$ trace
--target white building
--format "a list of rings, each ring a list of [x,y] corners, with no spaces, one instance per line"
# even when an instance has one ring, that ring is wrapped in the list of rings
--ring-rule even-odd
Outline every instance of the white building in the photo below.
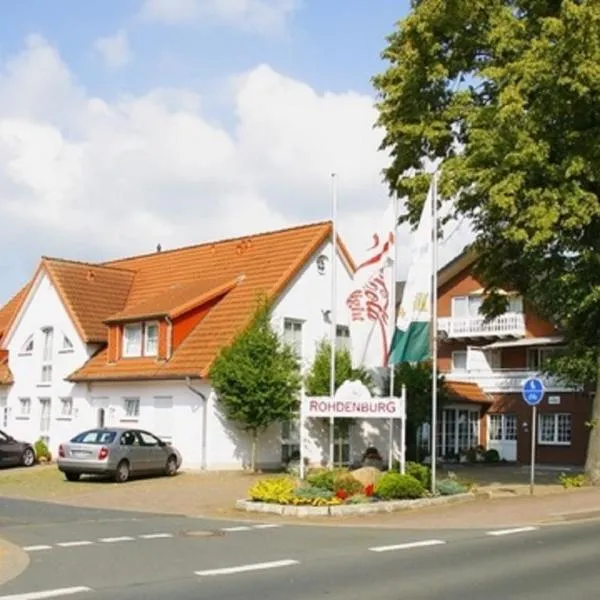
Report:
[[[311,365],[318,342],[329,335],[328,315],[331,307],[331,224],[327,222],[97,264],[43,258],[31,281],[0,312],[0,427],[17,438],[32,442],[43,438],[55,456],[59,444],[82,430],[104,425],[142,427],[175,444],[183,454],[185,468],[240,469],[249,463],[250,446],[246,434],[225,419],[207,377],[212,361],[252,316],[260,292],[274,300],[273,323],[286,342],[298,349],[304,369]],[[284,457],[298,448],[299,436],[294,424],[278,424],[260,437],[258,463],[264,467],[280,465]],[[346,461],[358,459],[368,444],[385,451],[388,437],[386,421],[356,423],[348,440],[338,440],[336,452],[342,452]],[[350,343],[345,306],[354,264],[340,240],[337,261],[339,344]],[[313,464],[327,461],[327,436],[316,423],[308,423],[306,454]]]

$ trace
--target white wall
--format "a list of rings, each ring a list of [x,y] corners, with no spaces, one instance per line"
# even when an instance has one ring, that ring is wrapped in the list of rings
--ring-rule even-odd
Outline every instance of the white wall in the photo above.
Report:
[[[76,413],[85,397],[85,387],[65,381],[65,377],[85,363],[89,356],[89,351],[81,339],[48,276],[41,272],[27,298],[20,318],[7,339],[9,354],[9,366],[13,374],[14,384],[4,392],[0,391],[0,396],[5,396],[8,409],[7,431],[16,438],[34,443],[41,435],[41,407],[40,398],[50,398],[50,428],[48,433],[51,452],[56,453],[60,440],[70,436],[77,431]],[[42,328],[53,327],[52,378],[50,383],[41,383],[43,340]],[[60,413],[61,405],[60,398],[73,398],[74,414],[70,417],[62,417]],[[20,398],[30,398],[31,411],[28,417],[20,414]],[[23,346],[30,335],[34,335],[34,348],[30,355],[23,353]],[[62,336],[67,335],[73,346],[72,350],[62,350]]]

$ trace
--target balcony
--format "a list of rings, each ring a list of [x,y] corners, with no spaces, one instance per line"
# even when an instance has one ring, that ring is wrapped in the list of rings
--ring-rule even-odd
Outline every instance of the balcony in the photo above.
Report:
[[[577,391],[577,388],[571,387],[562,382],[556,378],[542,375],[537,372],[525,369],[492,369],[488,370],[474,370],[454,371],[444,374],[446,380],[451,381],[477,383],[485,393],[520,393],[522,389],[522,385],[524,380],[530,377],[539,377],[543,380],[547,393],[555,393]]]
[[[525,336],[525,315],[522,313],[507,313],[493,319],[487,320],[482,316],[460,318],[454,317],[438,319],[438,328],[440,332],[444,331],[447,335],[449,339],[461,339],[486,338],[490,339],[497,338],[517,338]]]

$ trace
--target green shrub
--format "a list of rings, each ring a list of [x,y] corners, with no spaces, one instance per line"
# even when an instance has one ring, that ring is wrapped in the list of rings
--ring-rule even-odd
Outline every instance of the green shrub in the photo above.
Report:
[[[559,478],[560,484],[566,489],[575,487],[579,488],[585,486],[588,482],[585,474],[581,474],[575,475],[570,476],[562,472]]]
[[[332,491],[317,487],[309,485],[304,485],[296,490],[295,495],[299,498],[313,499],[318,498],[330,499],[334,497],[334,493]]]
[[[318,469],[308,473],[306,479],[307,483],[314,487],[334,491],[334,482],[340,471],[336,470],[322,469]]]
[[[286,477],[280,477],[260,480],[251,487],[248,493],[250,499],[254,501],[260,502],[284,504],[289,504],[292,500],[295,494],[295,481]]]
[[[436,483],[436,490],[438,494],[445,496],[465,493],[468,492],[468,488],[463,485],[455,479],[442,479]]]
[[[413,476],[408,474],[402,474],[391,472],[387,472],[380,478],[375,487],[375,494],[379,497],[385,500],[396,499],[414,499],[422,497],[425,493],[425,489],[421,482]]]
[[[363,484],[352,476],[350,473],[342,473],[337,476],[334,480],[334,492],[337,493],[341,491],[345,492],[350,496],[359,493],[363,492]]]
[[[430,468],[426,465],[420,463],[414,462],[407,462],[406,467],[406,474],[411,475],[421,483],[424,488],[428,488],[431,484],[431,472]]]
[[[51,458],[51,454],[47,445],[42,439],[38,439],[34,445],[34,450],[38,461],[41,459],[48,460]]]
[[[495,449],[489,449],[485,451],[484,456],[484,462],[489,463],[496,463],[500,461],[500,457],[499,452]]]
[[[373,498],[362,493],[358,493],[360,494],[355,494],[348,498],[346,502],[348,504],[356,504],[369,503],[373,501]]]

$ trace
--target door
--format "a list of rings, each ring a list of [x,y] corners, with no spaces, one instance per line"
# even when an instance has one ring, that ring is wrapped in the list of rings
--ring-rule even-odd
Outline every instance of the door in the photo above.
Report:
[[[514,414],[490,414],[488,417],[488,449],[494,449],[498,451],[500,458],[510,462],[516,461],[517,457],[517,416]]]
[[[137,432],[139,436],[144,456],[144,470],[147,472],[164,472],[166,467],[167,453],[166,449],[157,437],[150,433],[142,430]]]
[[[130,468],[131,472],[139,473],[146,472],[147,468],[146,463],[145,456],[140,439],[136,431],[130,430],[121,434],[119,442],[121,450],[121,455],[129,461]]]
[[[20,462],[22,450],[22,446],[2,431],[0,431],[0,466],[18,465]]]
[[[154,421],[153,426],[151,429],[156,435],[160,439],[167,442],[173,442],[174,424],[174,412],[173,408],[174,404],[172,397],[164,396],[156,396],[154,399]]]

